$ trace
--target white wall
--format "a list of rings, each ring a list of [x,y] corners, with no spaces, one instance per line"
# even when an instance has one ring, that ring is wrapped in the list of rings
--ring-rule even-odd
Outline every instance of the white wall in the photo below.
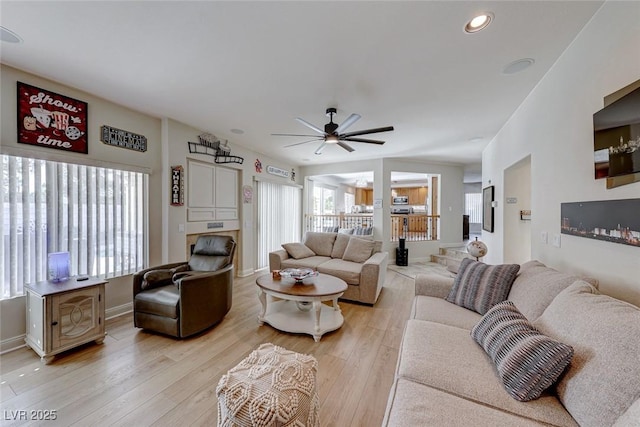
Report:
[[[550,266],[565,271],[592,276],[600,280],[600,289],[606,293],[640,305],[639,248],[571,236],[562,235],[560,248],[541,242],[539,237],[542,231],[549,232],[549,244],[554,234],[560,234],[560,204],[564,202],[640,198],[640,182],[607,190],[604,180],[594,180],[592,115],[603,107],[603,97],[622,88],[638,79],[640,75],[639,47],[640,43],[640,2],[606,2],[522,104],[483,153],[483,185],[495,184],[498,203],[495,219],[496,229],[494,233],[483,232],[483,239],[490,249],[485,261],[498,264],[505,259],[503,241],[511,237],[504,234],[504,169],[531,154],[532,199],[531,256]]]
[[[296,173],[295,182],[290,179],[268,174],[265,169],[269,165],[290,171],[297,169],[292,165],[247,149],[234,143],[230,137],[231,155],[243,157],[243,165],[231,163],[217,165],[238,170],[239,176],[238,189],[240,236],[238,244],[238,264],[235,269],[240,276],[253,274],[256,264],[256,245],[255,223],[256,203],[254,178],[263,179],[284,183],[301,185],[302,179],[300,174]],[[188,159],[192,159],[202,162],[214,163],[214,157],[203,154],[193,154],[188,151],[188,141],[197,142],[199,134],[208,131],[223,139],[227,137],[214,130],[199,130],[171,119],[165,119],[167,131],[167,156],[164,160],[164,169],[169,170],[171,166],[182,165],[185,169],[185,182],[189,172],[187,166]],[[188,233],[196,233],[208,231],[202,228],[202,223],[187,223],[187,201],[185,197],[185,206],[169,206],[168,202],[163,205],[167,224],[165,237],[167,242],[164,262],[176,262],[185,260],[186,237]],[[245,184],[253,187],[254,195],[252,203],[243,203],[242,188]],[[255,166],[256,159],[262,163],[262,172],[257,172]],[[168,196],[170,191],[168,175],[165,184],[165,192]],[[185,225],[185,232],[179,231],[179,224]],[[215,229],[220,232],[225,229]]]
[[[161,232],[155,232],[162,229],[161,216],[161,199],[160,195],[163,190],[161,159],[161,136],[159,119],[131,110],[84,92],[26,73],[1,64],[1,101],[0,152],[6,154],[25,155],[53,160],[99,165],[120,165],[126,169],[145,169],[150,172],[149,187],[149,224],[150,232],[149,261],[155,263],[161,261]],[[26,83],[80,100],[88,102],[88,154],[77,153],[17,143],[16,81]],[[25,333],[25,297],[19,297],[0,301],[0,351],[14,344],[12,340],[21,340],[20,336]],[[146,136],[148,148],[144,153],[103,144],[100,140],[100,128],[103,124],[123,129]],[[112,312],[121,307],[125,310],[130,306],[132,293],[131,288],[131,276],[110,279],[106,287],[106,298],[107,308]]]
[[[531,162],[528,155],[526,158],[507,168],[504,173],[504,181],[505,195],[504,199],[498,202],[503,204],[504,210],[504,236],[506,237],[504,243],[504,262],[521,264],[531,259],[531,222],[528,220],[522,220],[520,214],[521,210],[531,211]],[[506,203],[506,198],[511,198],[516,199],[516,203]]]
[[[407,159],[385,159],[339,163],[328,165],[305,166],[300,169],[301,176],[309,176],[325,174],[374,171],[373,199],[383,199],[383,209],[374,209],[374,237],[383,242],[383,250],[388,251],[391,260],[395,260],[395,249],[398,243],[390,242],[391,234],[391,225],[389,200],[391,199],[391,172],[406,172],[436,174],[440,174],[440,198],[439,202],[441,215],[440,230],[440,240],[436,241],[412,242],[407,242],[410,262],[429,260],[431,254],[437,254],[441,245],[462,243],[462,218],[464,207],[463,167],[459,165],[453,165],[412,161]]]

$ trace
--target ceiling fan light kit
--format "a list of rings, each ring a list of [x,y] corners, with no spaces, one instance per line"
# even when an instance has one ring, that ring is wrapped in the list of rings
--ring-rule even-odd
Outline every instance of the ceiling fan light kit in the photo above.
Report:
[[[314,139],[288,145],[284,147],[291,147],[317,141],[322,141],[321,145],[316,149],[314,153],[319,156],[327,144],[335,144],[349,152],[355,151],[351,146],[345,143],[345,141],[383,145],[386,141],[361,138],[353,138],[357,136],[392,131],[394,130],[393,126],[389,126],[364,130],[344,133],[344,131],[362,117],[358,114],[352,113],[346,120],[339,124],[333,122],[333,115],[338,113],[336,108],[331,107],[326,109],[326,115],[330,117],[330,122],[324,125],[324,130],[301,118],[296,118],[297,121],[320,135],[288,134],[272,134],[272,136],[314,137]]]

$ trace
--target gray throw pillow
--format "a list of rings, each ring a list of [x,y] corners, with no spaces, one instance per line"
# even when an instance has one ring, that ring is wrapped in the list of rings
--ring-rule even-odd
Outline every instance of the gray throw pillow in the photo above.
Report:
[[[446,300],[462,307],[484,314],[494,305],[507,299],[509,292],[519,270],[520,266],[516,264],[488,265],[465,257],[461,263],[452,288]]]
[[[528,401],[536,399],[549,387],[554,384],[569,364],[573,356],[573,347],[556,341],[540,333],[517,308],[511,301],[504,301],[491,308],[471,331],[472,338],[481,345],[494,363],[501,378],[506,391],[515,399],[519,401]]]
[[[282,246],[292,258],[297,259],[311,257],[317,255],[313,251],[303,244],[301,243],[289,243],[285,244],[282,244]]]
[[[338,233],[338,234],[334,243],[331,255],[332,258],[337,258],[341,259],[343,256],[347,246],[351,237],[349,234],[344,234]]]

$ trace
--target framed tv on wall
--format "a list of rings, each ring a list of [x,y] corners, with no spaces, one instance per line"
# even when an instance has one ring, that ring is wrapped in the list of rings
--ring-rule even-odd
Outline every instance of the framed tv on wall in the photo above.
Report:
[[[635,180],[623,179],[640,173],[640,86],[622,96],[593,115],[594,139],[594,170],[596,179],[607,178],[607,187],[618,186],[614,183],[627,184]]]

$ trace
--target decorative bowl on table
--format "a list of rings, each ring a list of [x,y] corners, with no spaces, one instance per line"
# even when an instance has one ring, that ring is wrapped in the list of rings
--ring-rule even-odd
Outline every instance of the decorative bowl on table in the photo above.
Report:
[[[314,277],[318,275],[317,271],[310,268],[288,268],[280,271],[281,277],[294,279],[295,284],[302,284],[304,279],[311,277]]]

